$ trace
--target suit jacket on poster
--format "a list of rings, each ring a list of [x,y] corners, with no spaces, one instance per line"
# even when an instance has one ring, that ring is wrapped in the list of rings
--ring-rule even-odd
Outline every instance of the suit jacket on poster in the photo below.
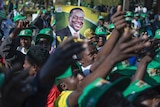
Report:
[[[57,45],[65,39],[70,36],[72,36],[72,35],[68,26],[62,29],[57,31],[56,34],[56,44],[57,42],[56,46]],[[84,37],[81,33],[80,35],[80,38],[83,39],[84,39]],[[59,41],[59,39],[60,39],[60,40]]]

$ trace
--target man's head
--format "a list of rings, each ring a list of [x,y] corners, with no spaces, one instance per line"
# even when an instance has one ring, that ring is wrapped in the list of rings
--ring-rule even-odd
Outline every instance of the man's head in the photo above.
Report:
[[[18,36],[20,37],[20,42],[21,46],[25,48],[26,49],[27,49],[31,46],[32,36],[32,31],[29,29],[24,29],[23,31],[22,29]]]
[[[56,84],[61,88],[59,89],[66,90],[75,90],[77,88],[77,84],[81,82],[83,80],[84,76],[82,72],[78,66],[77,64],[79,63],[77,63],[72,65],[65,71],[65,72],[56,78]]]
[[[95,61],[98,51],[94,44],[92,42],[88,42],[88,45],[86,49],[76,56],[78,56],[78,59],[81,59],[79,61],[83,67],[86,67],[90,65]]]
[[[24,69],[29,69],[29,74],[31,75],[35,75],[37,71],[41,70],[40,69],[47,60],[49,56],[49,51],[42,47],[43,46],[34,45],[36,46],[31,46],[28,51],[25,58],[24,65],[23,64]]]
[[[73,8],[70,12],[68,20],[69,24],[75,31],[79,31],[83,26],[84,20],[84,11],[80,8]]]
[[[45,49],[50,50],[52,42],[53,42],[53,33],[51,28],[45,28],[41,30],[40,30],[37,36],[36,37],[35,44],[38,45],[42,45],[40,46],[47,48]]]

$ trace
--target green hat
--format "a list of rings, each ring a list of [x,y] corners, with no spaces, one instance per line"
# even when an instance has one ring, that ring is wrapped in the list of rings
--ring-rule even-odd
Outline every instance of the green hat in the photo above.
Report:
[[[111,30],[109,29],[114,29],[115,27],[113,23],[109,24],[109,25],[108,29]]]
[[[99,15],[98,20],[104,20],[105,19],[104,16],[100,16]]]
[[[68,67],[66,71],[59,76],[57,78],[56,76],[55,83],[56,84],[58,85],[59,84],[59,80],[65,78],[71,77],[72,75],[72,71],[71,67],[72,66]]]
[[[155,33],[155,34],[154,38],[159,39],[160,39],[160,29],[157,29]]]
[[[133,15],[134,14],[130,11],[127,11],[125,17],[132,17]]]
[[[115,88],[120,90],[121,91],[122,91],[128,86],[130,82],[130,78],[125,77],[121,77],[123,78],[120,78],[116,80],[112,83],[105,80],[101,78],[98,78],[92,82],[87,86],[84,89],[81,95],[78,100],[79,107],[96,107],[96,105],[100,99],[108,90],[112,90],[114,88],[115,90]]]
[[[27,36],[28,37],[32,37],[32,31],[29,29],[24,29],[22,30],[21,30],[18,36],[22,37]]]
[[[142,12],[141,17],[145,18],[147,16],[144,12],[143,14]]]
[[[127,17],[126,16],[125,21],[132,21],[132,18],[131,17]]]
[[[143,92],[145,90],[151,88],[151,85],[150,85],[145,82],[141,80],[137,80],[133,82],[126,88],[127,89],[123,91],[123,95],[128,98],[129,101],[133,102],[139,94]]]
[[[43,14],[46,14],[47,12],[46,8],[45,10],[44,8],[42,11]]]
[[[41,29],[36,37],[35,43],[37,43],[40,39],[41,38],[46,38],[51,44],[53,41],[53,34],[52,29],[48,28],[43,28],[45,29]]]
[[[2,11],[1,9],[0,14],[0,18],[5,19],[6,19],[6,15],[5,11]]]
[[[107,32],[105,27],[98,26],[95,31],[95,34],[98,35],[107,35]]]
[[[15,5],[12,7],[15,9],[17,9],[17,6]]]
[[[154,86],[152,86],[148,84],[141,80],[137,80],[133,82],[132,82],[124,92],[123,90],[123,94],[126,98],[127,97],[128,100],[133,103],[139,95],[143,94],[147,92],[151,92],[149,91],[152,90],[157,89],[155,90],[159,89],[160,85],[160,84],[158,84]]]
[[[139,17],[139,14],[136,13],[135,15],[134,13],[134,17]]]
[[[51,5],[50,10],[55,10],[55,8],[56,7],[52,6]]]
[[[152,76],[159,75],[160,77],[160,63],[154,60],[153,60],[148,64],[147,69],[147,73],[150,75],[148,76]]]
[[[19,15],[14,16],[13,21],[16,22],[20,20],[22,20],[26,19],[26,17],[19,14]]]

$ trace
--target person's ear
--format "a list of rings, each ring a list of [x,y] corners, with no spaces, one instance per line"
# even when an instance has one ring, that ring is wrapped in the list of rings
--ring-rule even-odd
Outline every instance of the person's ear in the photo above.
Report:
[[[66,83],[62,82],[61,84],[60,82],[60,86],[63,90],[67,90],[68,88]]]

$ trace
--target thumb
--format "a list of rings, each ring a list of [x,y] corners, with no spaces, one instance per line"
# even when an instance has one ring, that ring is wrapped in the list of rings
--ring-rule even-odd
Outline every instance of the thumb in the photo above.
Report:
[[[120,5],[119,4],[117,8],[117,12],[123,11],[122,10],[122,6]]]

